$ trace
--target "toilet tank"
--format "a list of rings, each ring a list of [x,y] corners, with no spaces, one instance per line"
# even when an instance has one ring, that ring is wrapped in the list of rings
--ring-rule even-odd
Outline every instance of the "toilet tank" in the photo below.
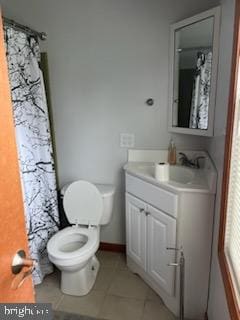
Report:
[[[115,187],[113,185],[107,184],[94,184],[98,189],[102,196],[103,200],[103,212],[102,217],[100,223],[100,225],[106,225],[110,222],[112,215],[113,207],[113,203],[115,191]],[[67,183],[69,184],[64,185],[62,189],[61,190],[61,197],[63,197],[67,188],[71,183]]]
[[[100,225],[107,225],[110,221],[112,216],[113,208],[113,203],[115,191],[115,187],[113,185],[107,184],[95,184],[99,191],[102,195],[103,201],[103,214],[100,223]]]

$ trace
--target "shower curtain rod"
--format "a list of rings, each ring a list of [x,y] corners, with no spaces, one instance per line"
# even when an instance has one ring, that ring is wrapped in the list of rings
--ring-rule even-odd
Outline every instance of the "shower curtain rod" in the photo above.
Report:
[[[46,40],[47,38],[47,34],[44,32],[39,32],[35,30],[23,25],[18,23],[13,20],[9,19],[5,17],[3,17],[3,20],[4,24],[11,26],[16,29],[24,32],[30,35],[36,36],[40,39],[42,40]]]

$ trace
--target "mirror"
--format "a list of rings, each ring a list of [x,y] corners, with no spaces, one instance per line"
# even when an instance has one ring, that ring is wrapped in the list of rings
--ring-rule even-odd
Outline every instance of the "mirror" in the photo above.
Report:
[[[209,136],[213,135],[213,121],[215,97],[218,52],[219,8],[215,8],[175,24],[171,27],[171,55],[170,68],[171,72],[170,77],[170,118],[169,131],[175,132]]]

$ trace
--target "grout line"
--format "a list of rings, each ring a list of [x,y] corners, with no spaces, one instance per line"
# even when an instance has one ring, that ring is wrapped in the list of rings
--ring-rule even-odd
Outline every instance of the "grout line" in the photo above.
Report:
[[[117,298],[124,299],[129,299],[132,300],[130,299],[134,300],[143,301],[146,299],[142,298],[129,297],[125,296],[120,296],[116,294],[108,294],[108,296],[113,296]]]
[[[144,316],[144,312],[146,303],[146,298],[144,301],[142,312],[140,319],[141,320],[142,320]]]
[[[97,318],[100,317],[101,311],[102,313],[103,308],[107,295],[105,292],[104,297],[104,298],[101,305],[97,314]]]
[[[64,297],[64,296],[62,293],[59,299],[55,304],[55,308],[54,306],[53,310],[57,310],[61,303]]]

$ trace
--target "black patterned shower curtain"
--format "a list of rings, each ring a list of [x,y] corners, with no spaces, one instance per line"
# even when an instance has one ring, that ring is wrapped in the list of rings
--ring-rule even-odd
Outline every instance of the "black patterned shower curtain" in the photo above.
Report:
[[[191,108],[189,128],[208,130],[208,117],[209,113],[208,111],[209,107],[210,91],[211,78],[212,56],[212,52],[205,53],[203,52],[197,52],[197,60],[193,88]]]
[[[39,67],[40,53],[39,45],[35,38],[5,25],[5,41],[12,97],[13,111],[14,120],[21,178],[26,221],[31,257],[37,260],[38,264],[33,273],[33,279],[35,284],[41,283],[45,275],[52,272],[53,268],[48,258],[46,247],[49,238],[58,230],[59,220],[57,200],[56,179],[54,165],[50,128],[46,98],[42,73]]]

